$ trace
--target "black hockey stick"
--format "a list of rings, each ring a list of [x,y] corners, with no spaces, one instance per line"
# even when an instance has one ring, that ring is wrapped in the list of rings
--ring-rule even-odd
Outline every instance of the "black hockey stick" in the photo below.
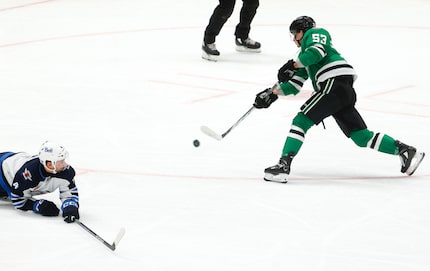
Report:
[[[228,134],[237,126],[239,125],[239,123],[243,121],[255,108],[253,105],[245,114],[230,127],[227,131],[220,135],[208,127],[206,126],[201,126],[200,128],[202,132],[209,136],[218,140],[221,140]]]
[[[253,111],[256,107],[253,105],[250,109],[225,132],[223,134],[219,134],[214,131],[208,127],[206,126],[201,126],[200,129],[203,133],[207,135],[220,141],[221,140],[228,134]],[[280,86],[277,82],[276,84],[274,84],[269,92],[267,92],[260,94],[260,97],[263,98],[271,94],[274,90]]]
[[[104,244],[106,246],[113,251],[117,248],[116,247],[124,235],[125,233],[125,229],[123,228],[121,228],[112,244],[110,244],[107,242],[92,230],[89,228],[83,223],[78,220],[75,220],[76,223],[88,232],[98,240]]]

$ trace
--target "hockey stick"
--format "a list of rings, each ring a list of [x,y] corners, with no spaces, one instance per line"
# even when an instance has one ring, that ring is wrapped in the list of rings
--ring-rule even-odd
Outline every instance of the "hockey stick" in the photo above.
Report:
[[[113,251],[115,250],[120,241],[123,237],[125,233],[125,229],[123,228],[121,228],[112,244],[110,244],[107,242],[92,230],[89,228],[83,223],[78,220],[75,220],[76,223],[88,232],[98,240],[104,244],[106,246]]]
[[[253,111],[256,107],[253,105],[245,114],[230,127],[227,131],[222,134],[219,134],[214,131],[208,127],[206,126],[201,126],[200,129],[203,133],[215,139],[220,141],[221,140],[229,133]],[[260,94],[260,98],[263,98],[272,93],[275,89],[279,88],[279,84],[277,83],[275,84],[274,84],[270,90],[271,91],[265,92]]]
[[[201,126],[200,128],[203,133],[217,140],[221,140],[228,134],[237,126],[239,125],[239,123],[243,121],[255,108],[253,105],[245,114],[230,127],[227,131],[220,135],[208,127],[206,126]]]

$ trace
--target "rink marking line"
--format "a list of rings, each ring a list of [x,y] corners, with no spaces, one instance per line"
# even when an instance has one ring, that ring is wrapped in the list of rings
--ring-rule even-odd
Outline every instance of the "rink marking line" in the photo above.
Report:
[[[212,95],[202,98],[194,99],[186,102],[190,104],[199,102],[213,99],[231,95],[236,93],[236,91],[228,90],[227,89],[213,88],[205,86],[201,86],[182,83],[166,81],[158,80],[145,80],[148,82],[160,84],[164,84],[178,86],[187,88],[200,89],[208,90],[211,91],[220,92],[223,94]]]
[[[50,2],[56,1],[58,0],[44,0],[46,1],[41,1],[29,3],[16,6],[13,6],[4,8],[0,8],[0,12],[16,9],[29,7],[31,6],[43,4]]]
[[[178,73],[178,75],[183,76],[197,78],[204,79],[208,80],[206,79],[217,81],[229,82],[234,83],[250,85],[258,85],[263,86],[270,85],[270,83],[264,84],[266,83],[256,82],[244,81],[226,78],[217,77],[204,75],[195,74],[185,73]]]
[[[382,100],[378,98],[381,96],[389,95],[395,92],[398,92],[413,88],[416,88],[416,86],[410,85],[404,85],[406,86],[401,86],[391,89],[384,90],[377,92],[373,94],[363,96],[362,99],[374,100],[378,100],[385,102],[393,103],[398,104],[423,107],[430,107],[430,105],[428,104],[423,104],[413,103],[401,101],[386,100],[384,96]],[[366,107],[357,107],[363,110],[375,112],[392,114],[408,116],[414,117],[429,118],[430,116],[426,115],[411,113],[396,111],[381,110],[365,108]]]
[[[389,100],[384,98],[383,101],[383,102],[394,103],[406,105],[416,107],[430,107],[430,104],[422,104],[411,102],[405,101],[401,101]]]
[[[400,115],[412,117],[429,118],[430,118],[430,116],[428,115],[424,115],[409,113],[396,111],[380,110],[368,108],[360,106],[356,107],[361,110],[365,110],[366,111],[379,113],[388,114]]]
[[[263,177],[251,177],[219,176],[188,175],[157,173],[129,171],[113,170],[93,169],[77,168],[77,175],[82,175],[94,173],[106,174],[125,175],[145,176],[154,177],[177,178],[185,179],[186,178],[191,179],[214,180],[259,180],[263,181]],[[288,181],[339,181],[346,180],[344,181],[359,180],[376,180],[399,179],[407,179],[411,178],[414,179],[422,177],[430,177],[430,174],[419,174],[411,176],[404,175],[392,176],[370,176],[344,177],[334,177],[336,176],[328,177],[291,177]],[[283,185],[281,184],[275,184],[278,185]]]
[[[423,30],[425,31],[430,30],[430,26],[424,26],[402,25],[381,25],[376,24],[372,25],[352,24],[339,24],[321,23],[323,24],[318,24],[322,27],[340,27],[351,28],[355,27],[360,28],[368,28],[375,29],[373,28],[398,29],[406,29]],[[265,27],[289,27],[289,24],[279,23],[281,24],[256,24],[256,26]]]
[[[362,97],[365,98],[369,98],[369,99],[373,98],[377,96],[380,96],[390,94],[396,92],[405,90],[410,88],[414,88],[416,86],[410,85],[405,85],[407,86],[402,86],[392,89],[385,90],[368,95]]]
[[[30,40],[5,44],[0,44],[0,48],[18,46],[44,42],[71,39],[90,37],[115,35],[135,33],[154,31],[171,31],[182,30],[199,29],[203,29],[203,26],[179,26],[175,27],[160,27],[148,28],[134,29],[113,31],[109,31],[88,33],[75,34],[62,36],[57,36]],[[391,28],[395,29],[402,28],[407,29],[426,30],[430,30],[430,27],[414,26],[388,25],[363,25],[353,24],[349,25],[345,24],[327,24],[327,26],[344,27],[382,28]],[[289,24],[258,24],[255,26],[266,27],[289,27]],[[54,0],[48,0],[36,3],[44,3],[50,1],[56,1]],[[227,27],[233,27],[235,26],[229,25],[224,26]]]
[[[187,30],[196,28],[196,29],[201,27],[196,27],[190,26],[192,27],[183,26],[185,27],[161,27],[134,29],[125,30],[111,31],[98,32],[86,33],[75,34],[60,36],[56,36],[44,38],[29,40],[4,44],[0,44],[0,48],[19,46],[45,42],[56,41],[84,38],[101,36],[122,35],[144,32],[161,31]]]

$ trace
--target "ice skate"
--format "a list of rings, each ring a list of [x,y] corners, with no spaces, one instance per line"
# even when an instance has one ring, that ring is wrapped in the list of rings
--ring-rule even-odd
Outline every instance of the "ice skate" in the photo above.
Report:
[[[236,38],[235,40],[236,46],[236,51],[243,52],[252,52],[257,53],[261,52],[261,44],[258,42],[253,40],[248,37],[249,38],[244,39],[240,38]]]
[[[406,173],[408,175],[412,175],[416,170],[422,161],[425,155],[425,153],[423,152],[419,152],[413,147],[405,144],[399,141],[396,141],[396,145],[397,145],[399,149],[399,153],[398,154],[400,158],[401,164],[401,171],[402,173]]]
[[[203,41],[202,48],[202,58],[211,61],[217,61],[219,57],[220,53],[217,49],[215,43],[208,44],[204,42]]]
[[[284,156],[280,158],[279,163],[271,167],[265,169],[265,173],[264,180],[266,181],[270,181],[282,183],[287,183],[288,181],[288,175],[289,177],[291,163],[294,156],[293,154],[289,154],[288,156]]]

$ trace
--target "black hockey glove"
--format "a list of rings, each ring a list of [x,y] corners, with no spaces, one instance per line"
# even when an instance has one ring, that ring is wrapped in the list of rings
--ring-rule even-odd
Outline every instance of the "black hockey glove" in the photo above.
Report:
[[[54,203],[50,201],[41,199],[42,200],[36,200],[33,205],[33,212],[39,214],[40,214],[43,216],[58,216],[59,212],[59,210],[55,204],[56,203]]]
[[[272,88],[268,88],[263,91],[258,93],[256,96],[254,104],[253,103],[254,107],[258,109],[267,108],[274,102],[278,99],[278,95],[272,93]]]
[[[74,222],[75,220],[80,218],[78,208],[79,210],[79,203],[75,201],[70,199],[64,201],[61,208],[62,210],[62,215],[64,219],[65,222],[70,223]]]
[[[287,63],[282,66],[278,71],[278,81],[281,82],[286,82],[290,80],[291,80],[295,73],[294,62],[293,58],[292,60],[291,58]]]

